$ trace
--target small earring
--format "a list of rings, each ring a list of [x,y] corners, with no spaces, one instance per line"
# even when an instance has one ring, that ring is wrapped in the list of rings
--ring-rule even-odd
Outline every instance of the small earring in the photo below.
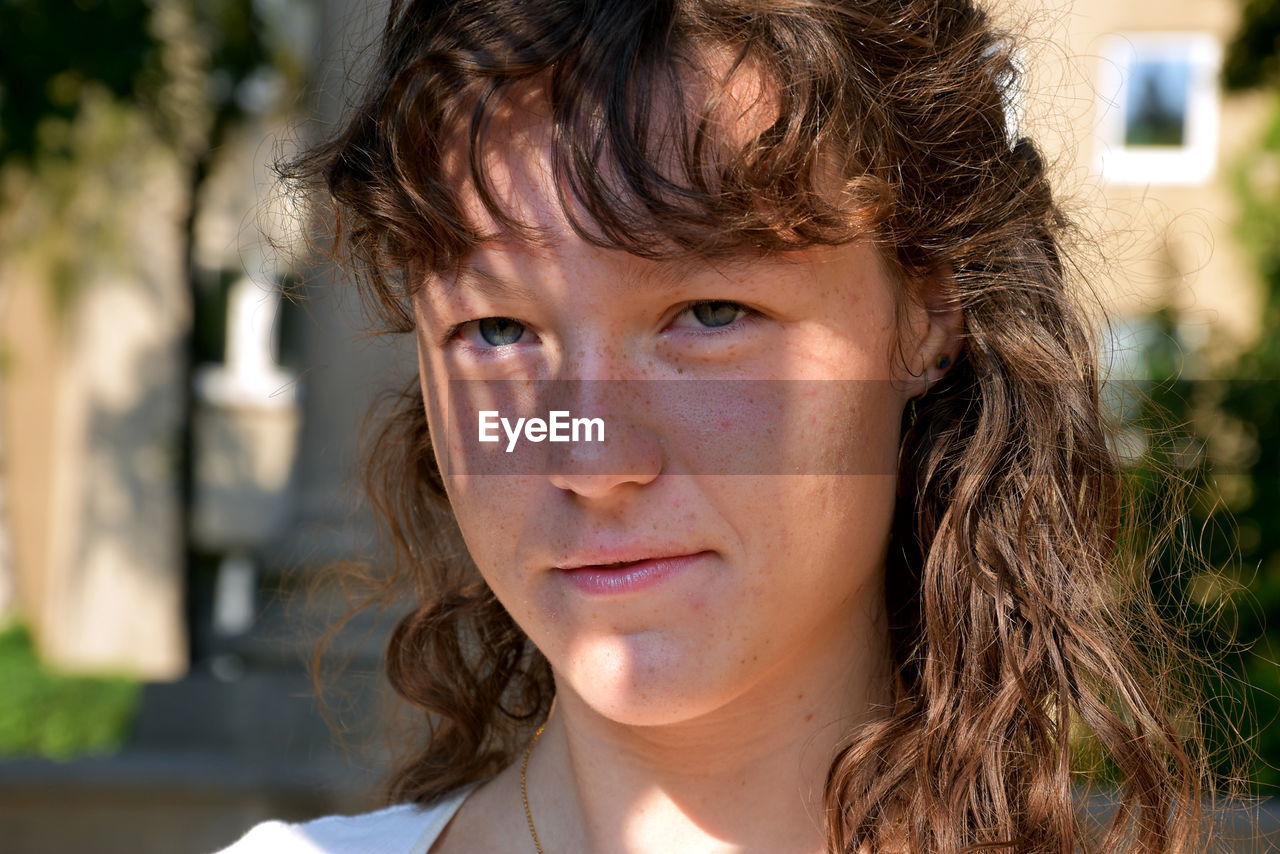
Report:
[[[941,354],[936,361],[936,366],[940,369],[945,369],[950,365],[951,361],[950,356],[946,354]]]

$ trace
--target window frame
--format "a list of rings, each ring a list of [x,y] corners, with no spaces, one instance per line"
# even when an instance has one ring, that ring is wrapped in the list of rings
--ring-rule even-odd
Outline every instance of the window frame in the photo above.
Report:
[[[1219,74],[1223,49],[1217,37],[1205,31],[1129,31],[1110,34],[1102,44],[1098,80],[1098,109],[1094,169],[1107,183],[1121,185],[1202,185],[1212,179],[1216,171],[1220,126]],[[1186,105],[1184,145],[1178,146],[1137,146],[1124,144],[1126,114],[1132,66],[1139,62],[1185,57],[1189,64],[1188,95]]]

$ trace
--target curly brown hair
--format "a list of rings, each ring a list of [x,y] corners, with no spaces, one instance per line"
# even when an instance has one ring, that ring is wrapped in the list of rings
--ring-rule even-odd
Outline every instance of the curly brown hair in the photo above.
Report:
[[[899,493],[885,582],[896,671],[892,713],[849,732],[826,777],[829,852],[1203,852],[1214,847],[1205,803],[1216,791],[1178,636],[1145,599],[1141,560],[1122,549],[1122,471],[1109,445],[1091,329],[1070,292],[1061,248],[1072,225],[1055,199],[1036,144],[1008,128],[1008,97],[1019,79],[1012,37],[966,0],[393,0],[367,93],[334,137],[286,165],[285,175],[329,204],[336,255],[351,267],[380,329],[413,332],[412,298],[429,275],[448,271],[488,237],[464,216],[459,184],[469,181],[496,223],[536,240],[496,202],[480,157],[495,109],[520,86],[534,86],[550,112],[553,164],[565,214],[580,238],[649,258],[783,251],[870,238],[901,284],[941,268],[964,318],[964,350],[952,369],[904,419]],[[433,454],[416,376],[368,448],[365,489],[394,551],[378,592],[384,602],[410,591],[416,607],[395,626],[385,651],[389,683],[426,719],[426,741],[390,778],[389,800],[426,802],[506,767],[547,712],[555,691],[548,663],[490,592],[465,552]],[[741,145],[726,144],[714,118],[731,76],[750,66],[769,83],[773,121]],[[1119,808],[1107,828],[1091,830],[1074,791],[1080,738],[1093,745],[1118,784]],[[707,60],[712,48],[730,53],[728,69]]]

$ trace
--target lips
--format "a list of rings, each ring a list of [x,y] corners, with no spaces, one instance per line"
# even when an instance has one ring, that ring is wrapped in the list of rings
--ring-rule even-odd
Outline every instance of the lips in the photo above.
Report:
[[[704,559],[710,557],[714,552],[704,550],[699,552],[637,560],[563,568],[558,568],[558,573],[580,592],[597,596],[613,596],[638,592],[661,584],[703,564]]]
[[[602,547],[579,550],[554,563],[554,568],[564,570],[587,568],[604,569],[618,569],[644,561],[683,557],[700,553],[701,549],[669,544],[649,545],[634,544],[609,547]]]

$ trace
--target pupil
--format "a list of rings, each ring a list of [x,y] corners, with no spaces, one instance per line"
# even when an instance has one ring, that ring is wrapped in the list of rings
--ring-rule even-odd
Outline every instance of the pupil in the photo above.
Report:
[[[478,328],[483,338],[492,346],[499,346],[514,343],[521,337],[523,329],[522,324],[510,318],[499,317],[485,318],[479,321]]]
[[[722,301],[702,303],[693,306],[693,311],[699,322],[707,326],[721,326],[729,324],[735,319],[738,309],[736,305],[730,302]]]

